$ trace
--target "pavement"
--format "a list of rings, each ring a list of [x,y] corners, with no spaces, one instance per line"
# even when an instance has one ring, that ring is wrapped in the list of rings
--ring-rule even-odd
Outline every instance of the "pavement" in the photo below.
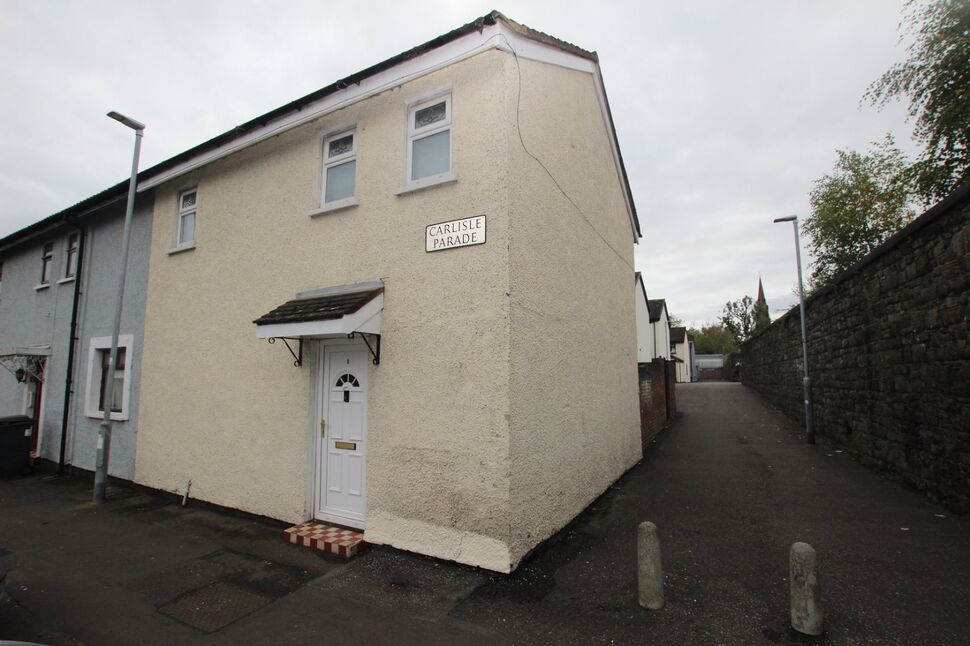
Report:
[[[539,548],[511,575],[497,574],[377,546],[349,561],[282,542],[280,523],[192,505],[183,508],[170,498],[125,485],[112,485],[105,505],[90,504],[90,479],[37,477],[0,482],[0,638],[55,644],[293,644],[313,641],[331,644],[843,644],[966,644],[970,633],[970,524],[896,483],[879,477],[827,444],[805,445],[799,428],[739,383],[678,384],[679,416],[653,441],[644,459],[566,528]],[[811,543],[819,554],[827,634],[816,641],[796,635],[788,627],[788,549],[795,540]],[[666,606],[657,612],[640,609],[636,593],[636,527],[643,519],[656,522],[663,551]]]

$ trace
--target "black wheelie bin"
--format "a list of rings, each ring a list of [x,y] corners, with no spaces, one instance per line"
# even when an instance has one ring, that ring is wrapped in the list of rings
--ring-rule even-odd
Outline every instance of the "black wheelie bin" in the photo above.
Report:
[[[25,415],[0,417],[0,478],[8,478],[29,475],[32,470],[30,462],[31,443],[34,421]]]

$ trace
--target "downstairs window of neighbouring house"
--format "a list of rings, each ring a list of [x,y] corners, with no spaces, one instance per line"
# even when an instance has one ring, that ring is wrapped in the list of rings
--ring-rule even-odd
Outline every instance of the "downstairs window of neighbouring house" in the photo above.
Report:
[[[112,420],[128,420],[130,412],[129,396],[130,392],[131,356],[133,342],[131,335],[119,335],[114,376],[110,381],[110,363],[111,337],[99,337],[90,339],[85,402],[85,416],[102,419],[104,412],[103,404],[107,398],[110,408],[110,416]]]

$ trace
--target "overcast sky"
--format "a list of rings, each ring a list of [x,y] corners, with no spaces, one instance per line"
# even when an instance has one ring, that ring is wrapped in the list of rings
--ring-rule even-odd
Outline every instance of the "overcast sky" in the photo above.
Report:
[[[755,293],[761,275],[773,318],[794,302],[795,268],[791,225],[772,225],[774,216],[809,213],[808,196],[814,180],[832,168],[839,148],[862,149],[891,131],[906,152],[914,152],[903,105],[880,111],[859,103],[866,86],[906,53],[897,33],[902,0],[742,0],[597,2],[529,1],[372,2],[216,0],[0,0],[0,82],[6,98],[0,104],[0,238],[125,179],[130,169],[131,132],[103,115],[114,109],[147,123],[142,169],[159,162],[251,118],[452,29],[496,8],[521,23],[598,52],[644,235],[635,253],[651,298],[666,298],[670,311],[692,325],[714,320],[726,301]]]

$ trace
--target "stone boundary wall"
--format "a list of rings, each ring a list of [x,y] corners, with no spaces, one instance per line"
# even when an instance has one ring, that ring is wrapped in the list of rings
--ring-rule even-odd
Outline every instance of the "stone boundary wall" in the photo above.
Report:
[[[970,305],[970,184],[965,184],[810,298],[806,305],[809,362],[816,433],[843,447],[864,464],[896,477],[959,513],[970,512]],[[742,381],[792,417],[803,423],[799,311],[794,308],[742,347]]]
[[[674,363],[658,358],[649,363],[638,363],[642,446],[645,449],[653,438],[665,425],[674,414],[676,409],[674,384],[676,380]]]

